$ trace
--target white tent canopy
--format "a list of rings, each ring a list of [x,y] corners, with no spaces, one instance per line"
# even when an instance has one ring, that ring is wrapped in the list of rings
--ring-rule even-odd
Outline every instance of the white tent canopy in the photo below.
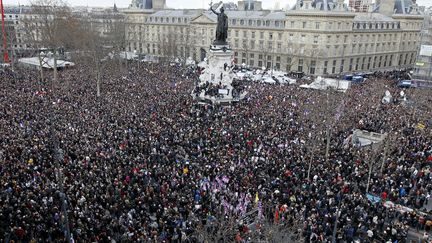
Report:
[[[21,58],[17,61],[22,65],[24,65],[30,67],[40,68],[40,61],[39,57],[31,57],[29,58]],[[42,67],[48,69],[54,69],[54,58],[50,57],[43,57],[42,60]],[[63,60],[58,59],[57,62],[57,68],[62,68],[75,66],[75,63]]]
[[[320,90],[325,90],[328,88],[333,88],[341,92],[346,92],[349,88],[351,84],[351,82],[350,81],[331,79],[327,78],[317,77],[315,81],[310,84],[301,85],[300,87],[303,88],[315,89]]]

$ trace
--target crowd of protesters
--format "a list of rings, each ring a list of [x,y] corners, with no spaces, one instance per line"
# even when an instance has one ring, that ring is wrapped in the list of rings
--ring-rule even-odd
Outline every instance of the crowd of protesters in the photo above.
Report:
[[[29,242],[64,242],[68,227],[75,242],[202,242],[200,230],[210,230],[204,226],[215,222],[212,233],[225,227],[221,222],[233,219],[238,227],[229,228],[228,238],[215,239],[231,242],[256,242],[268,236],[258,225],[253,229],[241,219],[253,211],[253,222],[267,222],[292,232],[292,225],[299,225],[300,239],[305,242],[329,242],[335,237],[337,242],[398,242],[405,238],[408,230],[430,231],[432,222],[426,207],[432,190],[430,166],[432,162],[431,97],[415,90],[407,90],[407,96],[430,105],[411,107],[397,103],[381,104],[382,97],[387,89],[396,97],[400,93],[393,80],[384,75],[369,78],[364,84],[354,85],[345,93],[332,94],[330,103],[322,91],[302,89],[297,86],[268,86],[252,83],[247,87],[248,97],[244,100],[230,107],[199,105],[189,96],[198,76],[179,67],[141,64],[130,66],[128,71],[119,71],[116,66],[108,66],[103,73],[100,98],[96,96],[95,73],[82,66],[60,72],[57,85],[50,78],[40,83],[37,72],[22,70],[0,73],[0,241]],[[361,129],[390,135],[384,149],[375,151],[357,147],[346,141],[354,129]],[[326,137],[323,123],[331,125],[331,144],[326,158]],[[386,201],[412,209],[406,212],[385,206]],[[329,106],[334,106],[337,114],[328,117]],[[368,200],[367,191],[380,200]]]

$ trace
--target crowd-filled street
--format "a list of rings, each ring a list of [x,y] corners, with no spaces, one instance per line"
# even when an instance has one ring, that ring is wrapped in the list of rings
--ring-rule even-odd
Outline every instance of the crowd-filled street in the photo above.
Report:
[[[284,242],[338,242],[403,242],[410,231],[420,236],[431,231],[430,198],[432,191],[432,98],[429,90],[409,89],[404,91],[410,102],[393,101],[387,104],[381,102],[387,89],[395,99],[400,96],[400,89],[389,73],[378,74],[361,84],[353,84],[346,93],[303,89],[296,85],[268,85],[250,82],[242,84],[249,94],[244,100],[232,106],[214,106],[198,104],[191,95],[198,78],[195,72],[177,66],[131,63],[127,72],[109,64],[102,73],[101,96],[97,98],[95,75],[88,67],[80,66],[59,72],[59,83],[53,83],[48,72],[46,81],[40,82],[38,72],[20,69],[15,72],[5,71],[0,74],[0,242],[64,242],[68,229],[75,242],[256,242],[287,237]],[[353,146],[349,138],[355,128],[388,135],[386,141],[376,149]],[[326,156],[327,136],[331,142]]]

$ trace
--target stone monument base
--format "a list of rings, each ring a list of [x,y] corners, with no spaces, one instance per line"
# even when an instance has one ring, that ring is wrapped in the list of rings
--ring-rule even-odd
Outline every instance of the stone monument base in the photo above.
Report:
[[[197,100],[201,102],[215,104],[229,104],[240,101],[246,96],[246,92],[238,90],[232,86],[233,81],[235,77],[234,73],[232,71],[232,63],[233,53],[229,45],[225,43],[223,44],[219,44],[213,43],[209,49],[209,54],[203,72],[200,76],[200,82],[191,95]]]

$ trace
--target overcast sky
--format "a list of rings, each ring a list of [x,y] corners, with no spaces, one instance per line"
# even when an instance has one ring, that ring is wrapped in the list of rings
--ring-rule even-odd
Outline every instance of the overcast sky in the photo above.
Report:
[[[113,6],[114,3],[116,3],[118,7],[126,7],[130,4],[132,0],[65,0],[73,6],[104,6],[102,7]],[[207,8],[211,0],[166,0],[168,7],[177,8]],[[263,8],[269,9],[274,7],[276,3],[279,3],[280,7],[284,7],[288,4],[292,7],[297,0],[262,0],[263,4]],[[4,4],[12,5],[21,4],[29,4],[30,0],[3,0]],[[432,6],[432,0],[416,0],[420,6]],[[237,2],[237,0],[225,0],[225,2]],[[216,0],[212,2],[219,2],[219,0]],[[345,1],[348,2],[348,0]]]

